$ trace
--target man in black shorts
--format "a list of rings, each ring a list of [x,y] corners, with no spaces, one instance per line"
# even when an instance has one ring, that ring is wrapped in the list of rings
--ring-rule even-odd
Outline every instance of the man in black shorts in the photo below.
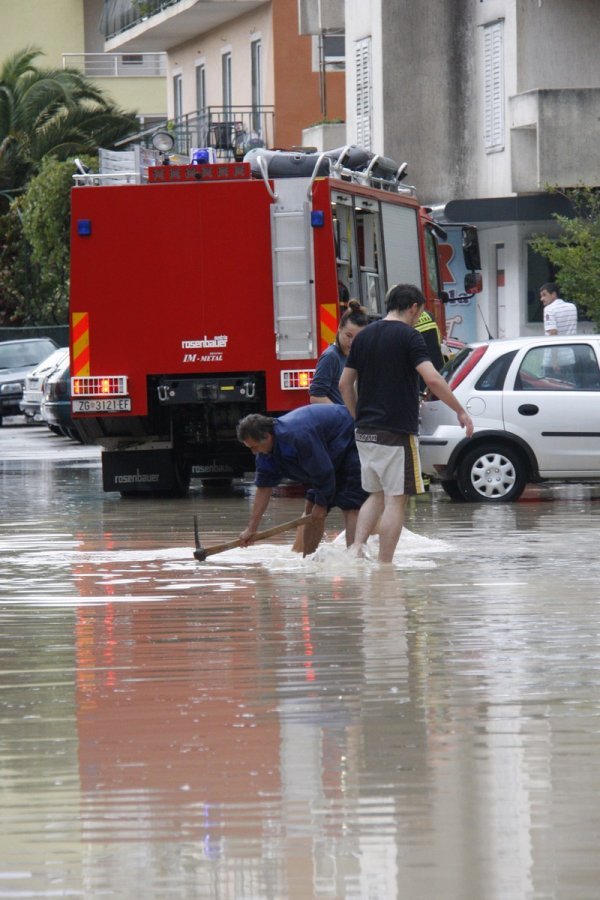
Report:
[[[419,375],[432,392],[455,412],[468,437],[473,434],[473,422],[429,358],[424,340],[414,327],[425,305],[425,298],[415,285],[402,284],[391,287],[386,297],[386,317],[366,327],[354,338],[340,382],[340,390],[345,403],[355,420],[355,435],[362,469],[362,486],[370,495],[359,511],[353,548],[358,554],[379,521],[379,562],[391,563],[403,526],[407,497],[424,492],[418,448],[419,402]]]

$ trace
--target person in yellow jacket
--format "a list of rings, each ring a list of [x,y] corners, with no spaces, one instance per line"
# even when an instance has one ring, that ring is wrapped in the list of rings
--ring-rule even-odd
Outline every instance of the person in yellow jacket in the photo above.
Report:
[[[438,372],[444,364],[444,360],[441,348],[441,337],[439,329],[433,317],[424,309],[414,325],[415,329],[421,333],[425,341],[428,353],[432,363]],[[419,387],[422,394],[426,388],[425,383],[421,377],[419,377]],[[424,485],[426,490],[429,490],[430,480],[428,476],[423,476]]]
[[[441,337],[439,329],[435,321],[427,311],[423,310],[414,327],[421,333],[425,341],[430,359],[436,369],[440,371],[444,363],[441,347]]]

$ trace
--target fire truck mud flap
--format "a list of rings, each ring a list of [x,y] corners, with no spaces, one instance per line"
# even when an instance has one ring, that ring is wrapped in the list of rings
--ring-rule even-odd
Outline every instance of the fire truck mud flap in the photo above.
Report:
[[[119,492],[123,496],[131,496],[143,494],[153,494],[165,496],[184,496],[188,491],[190,479],[190,468],[179,460],[173,450],[165,449],[152,449],[154,450],[104,451],[102,457],[103,488],[105,492]]]

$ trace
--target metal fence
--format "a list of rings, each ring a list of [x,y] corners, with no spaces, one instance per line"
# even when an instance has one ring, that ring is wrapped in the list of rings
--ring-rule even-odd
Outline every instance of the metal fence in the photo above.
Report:
[[[161,11],[180,2],[180,0],[105,0],[104,8],[100,24],[100,28],[106,40],[110,39]]]
[[[186,156],[193,147],[210,147],[214,149],[217,157],[224,160],[241,158],[247,150],[257,146],[272,147],[274,142],[274,108],[270,106],[242,106],[222,107],[210,106],[178,118],[168,127],[175,140],[175,152]]]
[[[166,77],[166,64],[167,56],[165,52],[142,53],[130,53],[63,53],[62,58],[63,68],[74,68],[93,78],[128,77]]]

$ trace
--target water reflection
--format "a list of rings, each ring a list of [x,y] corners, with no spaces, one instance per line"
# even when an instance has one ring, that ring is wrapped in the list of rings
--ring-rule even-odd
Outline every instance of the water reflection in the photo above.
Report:
[[[455,505],[436,495],[413,502],[408,534],[395,570],[350,561],[333,542],[339,522],[332,522],[327,550],[313,561],[291,555],[284,535],[278,543],[230,552],[199,566],[192,558],[193,513],[201,515],[206,543],[235,536],[248,518],[250,494],[204,498],[198,490],[188,500],[127,502],[100,493],[97,463],[71,462],[33,469],[16,462],[0,466],[6,513],[0,528],[0,717],[0,784],[4,833],[0,897],[339,898],[479,900],[534,897],[587,898],[596,895],[599,767],[597,504],[583,495],[490,508]],[[273,523],[294,517],[299,501],[280,497],[272,505]]]

